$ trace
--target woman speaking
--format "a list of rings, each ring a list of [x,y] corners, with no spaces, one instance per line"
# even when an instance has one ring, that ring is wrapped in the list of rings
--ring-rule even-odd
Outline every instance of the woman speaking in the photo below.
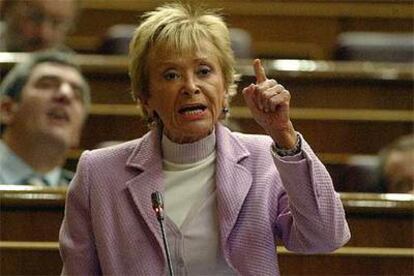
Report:
[[[351,237],[339,196],[334,190],[330,176],[301,134],[296,131],[289,117],[290,93],[274,79],[268,79],[259,59],[254,60],[253,66],[257,81],[243,89],[243,95],[253,117],[268,135],[252,135],[232,132],[220,122],[228,115],[230,98],[236,93],[235,81],[234,56],[231,49],[228,28],[220,16],[209,10],[182,4],[168,4],[145,14],[130,43],[129,66],[133,94],[143,110],[152,129],[141,138],[115,146],[83,153],[80,159],[75,177],[69,186],[64,220],[60,232],[60,249],[64,265],[62,274],[75,275],[166,275],[168,270],[160,227],[152,207],[151,194],[159,190],[165,197],[165,227],[175,275],[279,275],[276,246],[279,239],[288,250],[306,253],[329,252],[345,244]]]

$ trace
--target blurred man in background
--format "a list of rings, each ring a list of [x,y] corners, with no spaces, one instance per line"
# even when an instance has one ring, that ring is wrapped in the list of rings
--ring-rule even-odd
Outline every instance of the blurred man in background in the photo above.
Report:
[[[73,175],[62,169],[66,159],[66,154],[70,148],[78,146],[83,125],[87,116],[87,111],[90,100],[89,88],[78,67],[70,61],[70,56],[62,53],[52,52],[33,54],[27,62],[16,65],[3,81],[0,87],[0,114],[2,138],[0,142],[0,184],[28,184],[54,186],[67,185]]]
[[[64,44],[65,39],[68,32],[73,25],[78,11],[79,4],[77,0],[32,0],[28,1],[24,0],[3,0],[0,6],[2,23],[0,26],[0,51],[15,52],[28,52],[37,51],[50,48],[55,48],[61,50],[70,50]]]
[[[384,188],[386,192],[393,193],[409,193],[414,194],[414,135],[410,134],[401,137],[380,151],[380,164],[381,184]]]

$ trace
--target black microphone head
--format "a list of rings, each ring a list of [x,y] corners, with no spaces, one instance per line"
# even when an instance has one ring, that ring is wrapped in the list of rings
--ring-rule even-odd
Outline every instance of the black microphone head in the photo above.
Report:
[[[163,197],[161,193],[157,191],[155,191],[155,192],[151,194],[152,205],[154,210],[156,209],[163,208],[164,206]]]

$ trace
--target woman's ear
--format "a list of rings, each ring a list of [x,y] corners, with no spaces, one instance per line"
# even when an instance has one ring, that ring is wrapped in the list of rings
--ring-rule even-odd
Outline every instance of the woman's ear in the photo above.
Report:
[[[226,90],[224,96],[223,100],[221,113],[219,119],[221,119],[222,120],[227,118],[229,111],[229,96]]]
[[[227,108],[228,110],[229,106],[229,95],[227,91],[225,91],[223,102],[223,108]]]
[[[15,115],[18,109],[18,102],[17,102],[8,96],[3,96],[0,100],[0,120],[1,124],[8,125],[12,122]]]
[[[151,117],[153,115],[154,111],[150,106],[149,104],[149,100],[142,97],[141,96],[138,100],[138,105],[141,106],[142,110],[143,113],[147,115],[147,117]]]
[[[226,92],[224,100],[224,103],[227,107],[229,104],[229,97],[230,97],[228,93],[229,92]]]

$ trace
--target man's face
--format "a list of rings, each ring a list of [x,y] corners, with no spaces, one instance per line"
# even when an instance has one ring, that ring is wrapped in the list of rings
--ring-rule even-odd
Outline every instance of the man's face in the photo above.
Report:
[[[39,0],[21,1],[19,0],[8,10],[5,19],[7,27],[7,51],[28,52],[56,47],[62,44],[69,29],[74,19],[75,11],[75,3],[71,0]]]
[[[85,83],[79,72],[75,69],[68,66],[47,62],[35,66],[27,82],[23,88],[21,94],[19,101],[13,103],[14,107],[10,109],[11,114],[8,119],[6,132],[10,131],[15,136],[24,135],[30,139],[35,139],[40,143],[44,142],[51,143],[58,143],[68,148],[73,147],[78,145],[82,129],[86,116],[85,104],[83,101],[83,93],[85,93]]]
[[[411,150],[401,151],[396,150],[390,153],[386,161],[385,165],[384,170],[388,183],[388,192],[395,193],[410,193],[414,194],[414,151],[412,148]]]

